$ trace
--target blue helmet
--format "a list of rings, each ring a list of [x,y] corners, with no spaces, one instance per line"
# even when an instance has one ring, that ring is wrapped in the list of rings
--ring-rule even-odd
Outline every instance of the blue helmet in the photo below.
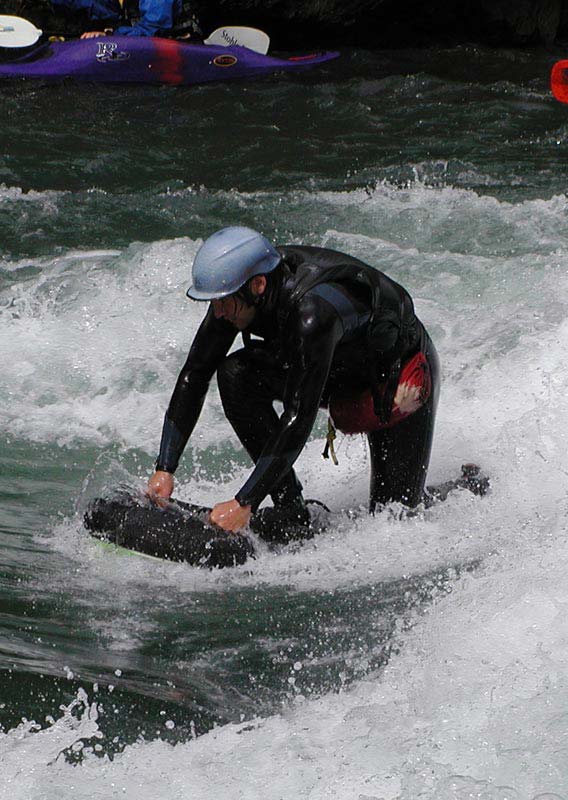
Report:
[[[253,276],[271,272],[281,262],[281,256],[265,237],[250,228],[239,226],[234,226],[221,229],[206,239],[198,251],[193,262],[192,275],[193,282],[187,291],[187,296],[196,300],[211,300],[225,297],[236,292]]]

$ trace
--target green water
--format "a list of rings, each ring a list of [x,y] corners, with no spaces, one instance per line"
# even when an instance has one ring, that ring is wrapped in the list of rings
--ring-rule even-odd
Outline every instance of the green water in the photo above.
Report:
[[[514,322],[498,330],[499,304],[472,311],[477,298],[501,296],[491,274],[508,258],[545,259],[548,270],[568,237],[564,204],[568,173],[566,110],[548,94],[548,72],[559,52],[495,52],[467,48],[398,53],[347,51],[340,60],[303,76],[188,88],[49,86],[15,83],[0,86],[0,342],[4,367],[0,385],[0,723],[6,731],[25,717],[42,724],[83,687],[104,708],[104,753],[140,738],[184,741],[217,725],[275,712],[308,698],[337,692],[386,663],[400,633],[438,595],[449,591],[470,555],[448,551],[403,574],[394,558],[381,569],[382,548],[370,559],[368,522],[360,534],[367,550],[357,553],[357,524],[341,514],[327,541],[275,555],[245,566],[234,576],[198,575],[190,568],[119,557],[88,541],[75,506],[88,486],[113,481],[113,459],[134,479],[144,480],[151,469],[164,409],[197,322],[197,311],[183,317],[183,285],[197,242],[220,226],[237,223],[257,227],[278,242],[329,243],[383,265],[421,297],[429,328],[438,335],[451,379],[459,389],[460,355],[451,340],[470,341],[462,326],[475,323],[480,355],[472,348],[474,369],[510,350],[521,335]],[[214,486],[245,475],[247,461],[227,432],[215,395],[205,408],[201,447],[190,449],[179,480],[202,501],[215,502]],[[337,511],[366,504],[366,463],[358,458],[355,478],[318,480],[319,466],[307,473]],[[441,435],[447,451],[461,455],[446,426]],[[346,566],[354,580],[339,579],[343,545]],[[318,575],[318,558],[323,576],[307,587],[303,572]]]

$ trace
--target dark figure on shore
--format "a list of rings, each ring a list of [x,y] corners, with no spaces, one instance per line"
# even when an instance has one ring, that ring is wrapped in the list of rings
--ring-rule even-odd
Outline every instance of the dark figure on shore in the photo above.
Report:
[[[367,432],[371,457],[370,510],[395,500],[413,508],[423,500],[439,390],[439,362],[433,343],[415,313],[412,299],[404,288],[378,270],[353,257],[330,249],[302,246],[273,246],[260,234],[248,228],[234,227],[220,230],[204,242],[194,261],[188,297],[211,304],[198,330],[174,390],[165,418],[156,470],[148,484],[148,494],[157,498],[170,498],[174,487],[173,476],[184,448],[198,420],[210,380],[216,372],[224,412],[256,467],[233,499],[214,506],[210,521],[233,533],[244,527],[267,495],[272,497],[274,519],[309,524],[309,516],[293,466],[306,442],[320,407],[327,408],[337,427],[347,432]],[[227,355],[239,331],[245,347]],[[272,405],[276,399],[284,404],[280,417]]]

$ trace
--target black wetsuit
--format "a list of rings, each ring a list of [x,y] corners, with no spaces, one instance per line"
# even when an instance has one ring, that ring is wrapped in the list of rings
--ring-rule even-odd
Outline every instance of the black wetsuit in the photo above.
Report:
[[[389,416],[402,364],[420,350],[427,356],[433,388],[423,407],[394,427],[368,433],[371,456],[371,508],[395,499],[411,507],[421,502],[429,459],[439,387],[439,367],[435,348],[414,311],[411,298],[402,287],[377,270],[345,254],[321,248],[287,246],[278,248],[284,260],[267,278],[267,289],[260,299],[252,326],[243,333],[244,348],[227,355],[239,331],[225,319],[216,319],[211,306],[198,331],[176,385],[165,418],[157,469],[174,472],[186,443],[199,417],[209,382],[216,371],[224,412],[256,466],[236,497],[241,505],[251,505],[254,512],[269,493],[276,504],[294,502],[302,492],[292,467],[310,435],[319,407],[326,407],[335,391],[387,387],[382,400],[375,393],[375,409],[384,419]],[[281,400],[285,409],[279,418],[273,407],[274,400]]]

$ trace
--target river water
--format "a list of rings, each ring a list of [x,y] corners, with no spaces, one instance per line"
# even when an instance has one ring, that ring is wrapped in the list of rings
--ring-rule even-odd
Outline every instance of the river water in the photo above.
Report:
[[[301,76],[179,89],[4,83],[0,88],[0,471],[0,797],[21,800],[97,798],[341,798],[347,800],[549,800],[568,799],[568,626],[567,529],[568,305],[568,115],[548,91],[548,70],[561,53],[463,48],[412,52],[344,51],[340,60]],[[339,467],[322,461],[323,415],[297,465],[308,495],[326,502],[335,513],[331,530],[302,546],[260,551],[257,559],[233,570],[206,571],[108,551],[88,537],[80,522],[85,499],[122,480],[140,486],[152,471],[165,407],[204,308],[184,298],[192,258],[204,237],[228,223],[254,226],[278,243],[302,242],[343,249],[381,268],[407,287],[441,354],[444,382],[429,479],[434,482],[455,476],[467,460],[477,461],[492,476],[492,493],[481,500],[464,491],[414,518],[367,517],[368,457],[361,437],[338,439]],[[207,505],[232,497],[250,468],[223,416],[214,385],[178,475],[178,497]]]

